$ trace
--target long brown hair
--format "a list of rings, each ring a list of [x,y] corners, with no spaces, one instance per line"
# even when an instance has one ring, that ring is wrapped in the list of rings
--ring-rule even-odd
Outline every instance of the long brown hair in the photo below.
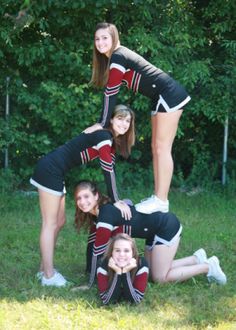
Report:
[[[108,78],[109,67],[109,63],[110,57],[108,58],[105,54],[101,54],[97,49],[95,45],[95,41],[94,39],[93,58],[93,64],[92,75],[90,83],[97,87],[103,87],[106,85]],[[110,23],[102,22],[103,23],[98,23],[95,30],[95,34],[99,29],[107,29],[112,39],[112,46],[110,54],[111,57],[111,55],[119,43],[119,34],[117,29],[115,25]]]
[[[135,115],[133,111],[128,107],[124,105],[116,105],[113,112],[112,117],[113,118],[120,116],[121,117],[125,117],[129,115],[131,116],[130,126],[128,130],[124,135],[120,135],[116,137],[115,138],[115,134],[113,134],[114,136],[115,147],[118,152],[125,158],[128,158],[131,152],[131,147],[134,145],[135,141]],[[112,125],[110,125],[110,130],[114,133],[112,129]]]
[[[76,210],[75,213],[75,228],[76,226],[78,233],[80,230],[82,226],[83,228],[83,226],[88,229],[93,225],[95,218],[95,216],[90,213],[86,213],[79,209],[78,205],[77,207],[77,203],[78,193],[82,190],[89,189],[94,195],[98,194],[98,206],[100,206],[109,202],[110,200],[107,196],[103,195],[102,195],[97,186],[94,182],[87,180],[81,180],[76,186],[74,192],[74,198]]]
[[[132,256],[136,261],[138,266],[139,258],[137,247],[134,239],[129,236],[128,234],[124,233],[118,233],[118,234],[111,238],[108,245],[106,250],[104,254],[103,260],[106,259],[109,261],[109,260],[112,256],[112,254],[114,247],[115,242],[119,240],[124,240],[130,242],[131,247],[132,251]],[[108,269],[108,273],[109,283],[111,283],[115,273],[113,269],[109,268]],[[137,266],[130,271],[131,275],[131,279],[133,283],[134,279],[137,270]]]

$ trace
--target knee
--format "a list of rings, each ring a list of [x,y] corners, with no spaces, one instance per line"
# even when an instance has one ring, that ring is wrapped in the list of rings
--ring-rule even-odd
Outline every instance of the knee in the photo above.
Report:
[[[166,276],[163,274],[152,274],[152,281],[155,283],[164,284],[168,282]]]
[[[64,225],[66,221],[66,220],[65,216],[61,216],[63,217],[57,218],[44,218],[42,224],[42,228],[46,229],[47,230],[60,230]]]
[[[159,156],[166,153],[170,153],[171,151],[171,149],[168,144],[164,143],[160,141],[152,141],[151,147],[152,151],[152,155],[153,154],[157,156]]]
[[[57,219],[55,218],[56,219],[52,218],[43,218],[42,221],[42,229],[45,230],[50,231],[54,231],[56,229],[57,225]]]
[[[59,230],[65,225],[66,221],[66,217],[64,216],[60,218],[57,223],[57,229],[59,229]]]

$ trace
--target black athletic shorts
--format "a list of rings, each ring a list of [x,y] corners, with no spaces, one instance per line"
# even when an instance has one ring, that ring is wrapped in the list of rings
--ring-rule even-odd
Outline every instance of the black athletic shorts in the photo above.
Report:
[[[179,221],[177,217],[172,213],[168,212],[169,213],[163,213],[163,217],[159,220],[163,223],[158,225],[158,230],[156,230],[156,234],[150,239],[146,239],[146,247],[150,250],[156,245],[165,245],[170,246],[175,243],[178,238],[180,237],[182,230],[182,226]]]
[[[157,98],[153,98],[152,100],[151,111],[151,115],[155,115],[159,112],[162,112],[171,113],[181,109],[191,100],[191,98],[181,84],[178,83],[178,82],[168,75],[164,73],[162,73],[159,77],[159,84],[161,79],[162,80],[164,81],[162,83],[163,87],[160,94],[158,94]],[[153,84],[152,88],[155,88],[155,84]]]
[[[65,187],[63,171],[57,165],[52,155],[56,155],[50,152],[49,154],[43,157],[39,160],[37,164],[33,175],[30,180],[30,183],[39,189],[48,192],[57,196],[61,196],[65,194]]]

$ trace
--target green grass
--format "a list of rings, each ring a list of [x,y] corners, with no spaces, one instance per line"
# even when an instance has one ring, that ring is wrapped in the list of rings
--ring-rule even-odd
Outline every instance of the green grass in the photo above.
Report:
[[[102,306],[98,297],[96,286],[88,291],[73,291],[69,288],[59,289],[41,287],[35,278],[39,262],[39,251],[38,240],[41,222],[39,211],[37,194],[32,196],[19,194],[0,195],[0,330],[29,329],[110,329],[165,329],[217,329],[221,330],[236,329],[236,201],[234,196],[217,192],[213,193],[205,192],[189,196],[184,193],[172,191],[170,196],[171,210],[177,214],[183,226],[183,234],[177,257],[188,255],[200,247],[204,247],[210,256],[215,253],[220,259],[222,266],[228,277],[228,284],[222,287],[215,284],[208,284],[205,276],[199,276],[183,283],[161,285],[149,283],[143,302],[136,306],[123,303],[111,306]],[[55,257],[55,264],[62,274],[73,281],[78,285],[87,283],[87,278],[84,274],[85,262],[86,233],[77,234],[73,227],[73,218],[74,212],[73,203],[69,196],[67,206],[67,223],[58,239]],[[143,240],[138,240],[139,251],[143,251]],[[143,196],[136,192],[136,202]]]

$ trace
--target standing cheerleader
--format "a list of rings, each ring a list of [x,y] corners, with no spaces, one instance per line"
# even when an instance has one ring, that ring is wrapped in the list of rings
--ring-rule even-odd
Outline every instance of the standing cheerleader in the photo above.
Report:
[[[121,211],[125,219],[129,219],[131,216],[130,208],[123,202],[119,200],[116,186],[115,167],[115,149],[126,158],[129,156],[135,138],[134,133],[134,115],[131,109],[122,105],[118,105],[115,109],[108,129],[101,129],[90,134],[82,133],[43,157],[38,162],[35,171],[29,182],[38,188],[42,222],[40,238],[41,259],[41,265],[37,276],[41,281],[42,285],[47,286],[65,286],[67,282],[63,275],[54,269],[53,262],[54,250],[59,232],[65,223],[65,175],[73,168],[99,158],[101,168],[104,174],[108,193],[111,200]]]

